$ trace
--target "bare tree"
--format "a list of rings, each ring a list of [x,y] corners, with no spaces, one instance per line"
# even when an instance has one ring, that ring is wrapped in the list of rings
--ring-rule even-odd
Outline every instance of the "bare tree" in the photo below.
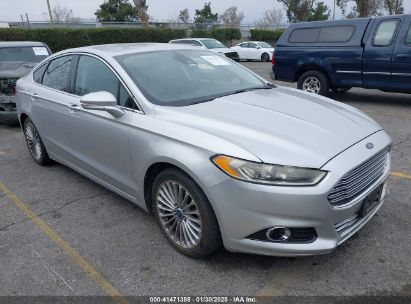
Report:
[[[349,3],[353,3],[354,5],[351,12],[346,16],[351,18],[354,17],[366,17],[377,16],[381,15],[381,11],[383,7],[383,1],[385,0],[337,0],[337,4],[341,9],[343,13],[344,14],[345,14],[347,6]]]
[[[239,26],[245,17],[243,12],[238,12],[238,8],[236,6],[232,6],[225,11],[224,12],[220,17],[220,21],[224,24],[232,26]]]
[[[138,11],[138,15],[142,23],[146,26],[148,26],[148,24],[150,17],[147,13],[148,8],[147,1],[145,0],[133,0],[134,3]]]
[[[390,15],[404,14],[403,0],[384,0],[384,4],[385,8],[389,14]]]
[[[178,21],[181,21],[183,23],[188,23],[190,18],[190,16],[188,8],[186,8],[184,9],[179,12]]]
[[[52,8],[51,11],[52,17],[54,22],[57,23],[65,23],[70,22],[73,17],[73,13],[71,9],[70,9],[66,6],[62,7],[58,2],[57,5]]]
[[[257,25],[261,27],[274,27],[279,28],[284,16],[283,17],[283,12],[281,9],[273,8],[270,10],[265,10],[261,19],[256,22],[256,26]]]

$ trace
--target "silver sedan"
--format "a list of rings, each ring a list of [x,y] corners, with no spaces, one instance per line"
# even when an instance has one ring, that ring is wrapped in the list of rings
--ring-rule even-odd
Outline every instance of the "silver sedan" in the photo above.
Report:
[[[231,251],[283,256],[322,254],[330,252],[360,229],[384,203],[387,176],[390,170],[390,137],[376,122],[355,108],[315,95],[273,85],[235,62],[206,50],[181,45],[159,44],[118,44],[85,47],[63,51],[48,58],[17,83],[17,101],[18,114],[31,155],[38,164],[45,165],[54,160],[67,166],[154,214],[166,238],[175,249],[188,256],[195,257],[207,255],[223,245]]]

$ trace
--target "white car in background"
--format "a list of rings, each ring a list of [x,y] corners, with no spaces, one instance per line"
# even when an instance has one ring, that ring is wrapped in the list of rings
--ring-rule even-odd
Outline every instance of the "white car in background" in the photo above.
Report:
[[[239,60],[239,56],[237,52],[231,49],[226,47],[224,44],[217,40],[212,38],[185,38],[181,39],[178,39],[169,41],[170,44],[179,44],[196,46],[204,48],[209,50],[215,53],[222,54],[231,59],[237,61]]]
[[[230,48],[235,51],[239,54],[239,60],[258,60],[266,62],[272,60],[274,50],[273,46],[265,42],[257,41],[247,41],[238,44]]]

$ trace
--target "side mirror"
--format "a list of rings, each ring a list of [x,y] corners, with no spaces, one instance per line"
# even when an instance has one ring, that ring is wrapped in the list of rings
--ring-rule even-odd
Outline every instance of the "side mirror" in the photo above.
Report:
[[[124,115],[124,111],[117,106],[117,101],[115,97],[111,93],[104,91],[90,93],[85,95],[80,99],[81,107],[88,110],[106,111],[116,118],[118,118]]]

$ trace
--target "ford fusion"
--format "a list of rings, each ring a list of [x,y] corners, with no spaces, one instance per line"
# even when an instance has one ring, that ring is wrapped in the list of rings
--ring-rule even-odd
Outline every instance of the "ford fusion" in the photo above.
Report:
[[[30,154],[37,164],[46,165],[52,160],[63,164],[129,200],[154,215],[165,237],[176,250],[190,257],[204,256],[223,246],[229,251],[281,256],[296,256],[329,253],[367,223],[383,204],[386,192],[386,182],[390,169],[390,138],[379,124],[355,108],[312,94],[273,85],[230,59],[209,51],[189,46],[164,44],[118,44],[85,47],[63,51],[46,59],[17,83],[17,110]]]

